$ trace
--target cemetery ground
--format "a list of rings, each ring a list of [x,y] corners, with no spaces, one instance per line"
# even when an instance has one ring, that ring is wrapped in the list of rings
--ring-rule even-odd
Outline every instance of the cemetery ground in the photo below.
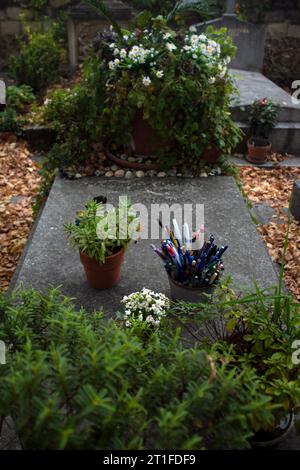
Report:
[[[300,130],[300,110],[289,94],[263,75],[265,27],[242,20],[235,1],[229,1],[217,20],[212,12],[198,14],[199,23],[185,24],[184,11],[189,1],[179,2],[165,16],[137,15],[129,29],[114,22],[101,0],[89,0],[60,24],[52,23],[47,30],[26,32],[19,54],[12,59],[9,72],[15,81],[6,88],[0,80],[0,245],[0,449],[76,450],[128,449],[237,450],[268,446],[277,449],[300,449],[298,427],[300,399],[299,320],[300,282],[300,225],[287,213],[293,184],[300,176],[298,145]],[[75,22],[84,15],[106,17],[112,28],[96,35],[83,65],[71,76],[79,61]],[[173,215],[175,204],[199,217],[199,205],[204,208],[205,220],[191,226]],[[98,232],[115,218],[117,231],[112,238],[101,238]],[[140,204],[146,216],[141,224],[131,212],[131,204]],[[166,226],[160,219],[161,204],[166,205],[172,222]],[[134,241],[128,228],[133,225],[148,234]],[[247,155],[237,160],[232,154],[247,149]],[[130,203],[120,208],[120,197],[124,194]],[[69,64],[65,64],[68,33]]]

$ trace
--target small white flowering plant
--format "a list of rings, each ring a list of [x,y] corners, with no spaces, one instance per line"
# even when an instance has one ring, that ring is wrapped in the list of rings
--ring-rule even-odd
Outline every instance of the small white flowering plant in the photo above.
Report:
[[[230,115],[230,103],[235,90],[234,82],[227,68],[235,53],[235,47],[224,29],[215,32],[211,27],[205,34],[186,29],[172,30],[163,17],[148,19],[147,23],[131,31],[122,30],[122,35],[113,33],[110,39],[102,42],[98,55],[105,94],[103,113],[103,136],[108,146],[115,148],[131,141],[136,114],[141,113],[152,129],[155,138],[160,144],[160,157],[173,158],[172,164],[181,159],[192,169],[194,165],[208,148],[215,148],[223,155],[229,154],[239,141],[241,134],[238,128],[233,122]],[[95,65],[99,70],[99,62]]]
[[[141,291],[133,293],[123,298],[122,302],[125,307],[125,312],[124,316],[125,326],[129,328],[138,326],[147,327],[158,327],[160,324],[163,317],[165,317],[170,304],[169,300],[163,293],[156,293],[144,287]]]

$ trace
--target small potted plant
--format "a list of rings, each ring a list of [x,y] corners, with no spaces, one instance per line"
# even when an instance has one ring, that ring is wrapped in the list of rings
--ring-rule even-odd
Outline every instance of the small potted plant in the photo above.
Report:
[[[124,254],[134,235],[138,232],[139,226],[138,220],[131,210],[131,205],[126,203],[119,206],[119,208],[106,210],[103,204],[91,199],[87,204],[84,210],[79,213],[75,223],[65,224],[65,230],[68,234],[72,246],[79,248],[81,264],[83,264],[87,279],[92,288],[99,289],[108,289],[119,283],[121,273],[121,269],[124,258]]]
[[[280,106],[272,101],[266,98],[254,101],[250,109],[249,118],[251,132],[251,136],[247,142],[247,160],[252,163],[261,164],[265,162],[270,154],[272,149],[272,144],[269,139],[270,132],[275,126],[277,122]]]

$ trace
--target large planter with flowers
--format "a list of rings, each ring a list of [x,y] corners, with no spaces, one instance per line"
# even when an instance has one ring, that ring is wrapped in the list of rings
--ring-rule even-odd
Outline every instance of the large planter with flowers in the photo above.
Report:
[[[233,122],[230,115],[230,101],[235,89],[234,83],[228,72],[228,65],[236,51],[232,41],[224,32],[210,29],[204,34],[170,29],[165,19],[160,17],[149,20],[147,28],[131,31],[122,31],[123,36],[115,34],[103,41],[99,54],[101,66],[102,79],[105,83],[105,105],[102,122],[102,134],[109,148],[114,149],[132,143],[136,154],[149,155],[154,153],[164,162],[183,162],[194,169],[208,154],[208,159],[217,160],[218,156],[230,154],[232,149],[236,146],[241,136],[241,132]]]

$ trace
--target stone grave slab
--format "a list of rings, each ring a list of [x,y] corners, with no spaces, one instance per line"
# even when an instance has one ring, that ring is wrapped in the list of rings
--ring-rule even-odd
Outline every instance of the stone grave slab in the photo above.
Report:
[[[223,177],[187,179],[169,178],[162,180],[149,178],[131,181],[107,178],[87,178],[71,181],[57,177],[18,270],[12,282],[13,287],[21,284],[43,290],[47,289],[50,285],[56,286],[61,285],[63,293],[74,298],[77,306],[83,306],[89,310],[103,308],[106,314],[112,316],[120,309],[120,300],[125,296],[144,287],[169,294],[168,281],[161,262],[149,248],[150,240],[141,240],[135,245],[131,245],[127,253],[120,284],[110,291],[97,291],[88,286],[79,257],[78,252],[70,247],[63,229],[65,223],[74,220],[75,213],[83,207],[86,201],[98,195],[106,195],[109,203],[117,204],[119,195],[127,195],[133,203],[144,203],[149,209],[151,204],[204,204],[206,232],[215,234],[220,244],[228,243],[230,247],[224,258],[227,275],[231,274],[238,290],[251,288],[255,279],[263,288],[277,283],[277,277],[271,260],[251,218],[243,198],[232,177]]]

